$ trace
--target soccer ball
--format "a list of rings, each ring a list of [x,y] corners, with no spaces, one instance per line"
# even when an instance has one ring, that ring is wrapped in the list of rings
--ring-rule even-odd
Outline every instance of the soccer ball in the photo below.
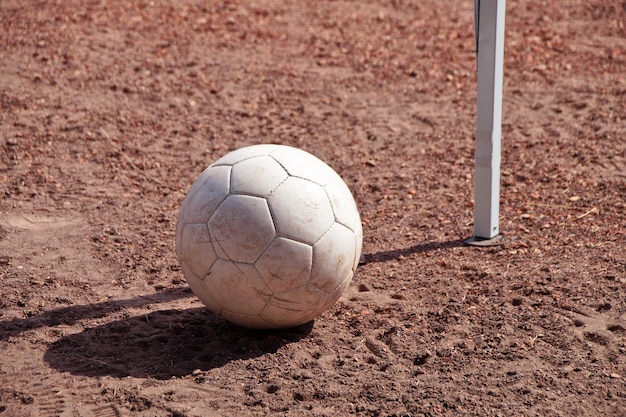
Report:
[[[246,147],[230,152],[205,169],[191,187],[180,208],[176,229],[176,252],[185,277],[194,294],[213,312],[240,326],[262,329],[293,327],[310,321],[326,310],[339,298],[350,282],[358,264],[362,246],[362,226],[356,204],[348,187],[335,171],[319,159],[303,150],[281,145],[264,144]]]

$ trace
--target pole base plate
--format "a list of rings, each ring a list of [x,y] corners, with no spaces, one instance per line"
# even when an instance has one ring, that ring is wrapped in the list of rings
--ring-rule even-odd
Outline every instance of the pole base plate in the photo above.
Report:
[[[488,247],[499,246],[505,243],[506,241],[503,236],[504,235],[499,234],[492,238],[481,238],[475,236],[465,241],[465,244],[471,246],[484,247]]]

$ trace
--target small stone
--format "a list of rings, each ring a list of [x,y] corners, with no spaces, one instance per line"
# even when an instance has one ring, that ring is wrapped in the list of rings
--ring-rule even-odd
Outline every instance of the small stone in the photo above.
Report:
[[[623,377],[620,374],[616,373],[612,373],[611,372],[610,377],[614,379],[619,379]]]
[[[272,394],[276,393],[281,388],[277,385],[275,384],[271,384],[267,387],[266,391],[267,393]]]
[[[426,351],[419,353],[414,359],[414,365],[419,366],[424,365],[428,359],[431,355],[431,351]]]

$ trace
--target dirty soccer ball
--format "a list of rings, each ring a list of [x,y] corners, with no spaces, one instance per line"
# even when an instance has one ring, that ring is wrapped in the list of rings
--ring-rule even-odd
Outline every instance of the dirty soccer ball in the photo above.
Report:
[[[348,187],[335,171],[316,157],[302,150],[286,146],[265,144],[241,148],[226,155],[207,168],[195,181],[181,205],[176,230],[176,252],[185,277],[194,294],[213,312],[238,325],[262,329],[293,327],[308,322],[329,308],[348,286],[359,261],[362,244],[362,227],[357,207]]]

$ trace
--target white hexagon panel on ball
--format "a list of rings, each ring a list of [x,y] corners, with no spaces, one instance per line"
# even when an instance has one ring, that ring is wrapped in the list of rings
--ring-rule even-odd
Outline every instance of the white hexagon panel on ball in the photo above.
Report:
[[[335,217],[332,206],[325,191],[319,184],[297,177],[289,177],[268,197],[268,201],[278,235],[313,245],[335,222]]]
[[[215,211],[208,222],[209,231],[217,254],[220,258],[239,262],[254,263],[275,237],[275,229],[266,200],[255,196],[230,194],[226,199]]]

